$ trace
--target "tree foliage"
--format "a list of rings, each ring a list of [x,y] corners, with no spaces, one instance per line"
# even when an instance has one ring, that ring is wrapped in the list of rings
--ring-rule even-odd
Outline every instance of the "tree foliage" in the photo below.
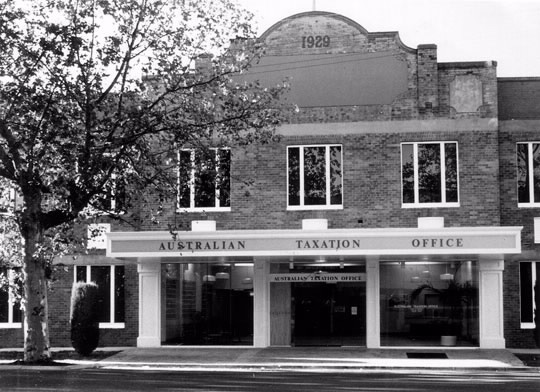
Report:
[[[264,53],[249,25],[251,17],[231,0],[5,0],[0,5],[0,176],[21,196],[23,208],[15,212],[14,219],[20,239],[24,282],[23,306],[25,310],[25,359],[29,361],[50,357],[47,326],[46,282],[50,256],[66,249],[73,222],[99,211],[111,213],[107,199],[121,189],[129,188],[123,208],[128,208],[133,199],[149,193],[165,194],[175,192],[176,180],[167,166],[174,164],[177,149],[186,146],[198,148],[269,141],[284,112],[276,104],[285,85],[269,87],[242,80],[242,73]]]

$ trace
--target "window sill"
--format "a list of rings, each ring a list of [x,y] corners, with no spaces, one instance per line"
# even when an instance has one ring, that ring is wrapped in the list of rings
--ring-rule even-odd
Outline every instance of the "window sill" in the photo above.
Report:
[[[523,329],[535,329],[535,325],[533,321],[532,323],[521,323],[520,328]]]
[[[540,208],[540,203],[518,203],[518,208]]]
[[[402,202],[402,208],[410,209],[417,208],[456,208],[460,207],[460,203],[417,203],[403,204]]]
[[[99,328],[102,329],[124,329],[125,327],[125,323],[99,323]]]
[[[22,323],[0,323],[0,329],[17,329],[22,328]]]
[[[93,210],[86,210],[84,211],[88,216],[93,218],[102,217],[116,217],[125,215],[127,213],[125,210],[119,211],[102,211],[91,209]]]
[[[287,210],[289,211],[302,210],[341,210],[343,209],[343,205],[310,205],[306,206],[287,206]]]
[[[219,207],[217,208],[177,208],[176,212],[179,213],[185,212],[188,213],[193,213],[214,212],[229,212],[231,211],[231,207]]]

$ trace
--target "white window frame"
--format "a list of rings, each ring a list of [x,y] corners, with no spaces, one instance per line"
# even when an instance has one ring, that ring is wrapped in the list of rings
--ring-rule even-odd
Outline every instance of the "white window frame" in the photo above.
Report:
[[[177,192],[177,212],[202,212],[206,211],[229,212],[231,211],[231,206],[224,207],[220,206],[220,190],[217,185],[217,181],[214,185],[215,187],[215,207],[195,207],[195,181],[196,169],[194,164],[197,150],[193,149],[182,149],[177,152],[177,161],[180,162],[180,152],[189,152],[191,165],[190,176],[188,180],[190,191],[190,198],[189,207],[180,207],[180,191]],[[218,148],[213,148],[209,149],[214,152],[216,156],[216,167],[215,165],[216,177],[219,173],[220,160],[219,153],[220,150],[226,150],[230,152],[230,148],[226,147],[222,147]],[[180,170],[180,166],[177,167],[177,190],[181,189],[182,180]]]
[[[527,263],[531,263],[531,267],[532,271],[531,270],[532,286],[532,295],[533,295],[532,299],[533,313],[533,321],[531,322],[521,322],[521,284],[522,286],[521,278],[521,274],[519,281],[520,289],[519,294],[520,292],[520,328],[523,329],[533,329],[535,328],[534,317],[535,308],[534,293],[534,286],[537,279],[538,278],[540,279],[536,274],[536,263],[540,263],[537,261],[526,261]]]
[[[401,171],[401,200],[402,208],[437,208],[460,207],[460,192],[459,169],[459,146],[457,141],[423,141],[421,142],[404,142],[400,144],[401,150],[400,152],[401,156],[400,163]],[[440,166],[441,164],[441,202],[431,203],[423,203],[419,202],[420,198],[419,179],[418,150],[418,146],[426,144],[439,144],[441,153]],[[446,202],[446,148],[445,144],[456,144],[456,150],[457,190],[457,202]],[[414,203],[405,203],[403,200],[403,145],[413,145],[414,197]]]
[[[84,212],[92,216],[102,216],[111,215],[118,216],[123,215],[127,212],[124,210],[116,211],[116,180],[118,175],[116,171],[112,171],[109,181],[112,183],[110,197],[104,198],[104,200],[110,200],[110,208],[106,210],[100,210],[91,206],[87,206],[84,210]],[[109,156],[112,154],[106,153],[105,156]],[[78,165],[76,162],[77,166],[78,171]]]
[[[12,216],[15,211],[19,209],[20,205],[22,202],[22,198],[13,187],[8,187],[7,189],[3,189],[0,195],[0,202],[3,208],[5,207],[6,211],[0,210],[0,216]],[[5,195],[7,197],[2,197]]]
[[[528,156],[527,169],[529,173],[529,200],[533,200],[525,203],[519,203],[519,195],[517,195],[518,199],[518,208],[540,208],[540,201],[535,203],[534,198],[534,175],[533,154],[533,144],[540,144],[540,142],[533,141],[531,142],[518,142],[516,145],[516,190],[518,193],[517,174],[517,170],[519,170],[517,164],[517,153],[518,145],[523,144],[527,145],[528,152]]]
[[[110,294],[110,309],[109,320],[114,320],[115,314],[115,271],[116,265],[110,265],[110,288],[109,286]],[[99,329],[121,329],[125,328],[125,322],[99,322]],[[77,282],[77,267],[86,267],[86,283],[90,283],[94,281],[91,278],[91,267],[99,265],[91,265],[81,266],[79,265],[74,267],[74,282]]]
[[[308,145],[293,145],[287,146],[287,154],[286,158],[287,164],[287,210],[338,210],[344,208],[344,186],[343,181],[344,175],[343,144],[310,144]],[[304,202],[305,187],[304,180],[304,148],[325,147],[325,162],[326,194],[326,204],[322,205],[305,205]],[[300,150],[299,156],[300,178],[300,187],[299,191],[300,195],[300,205],[290,205],[289,202],[289,183],[289,148],[299,148]],[[341,187],[342,197],[341,204],[331,204],[331,177],[330,166],[328,163],[330,160],[330,151],[331,147],[340,147],[341,157]]]
[[[116,191],[117,189],[117,173],[113,172],[110,178],[112,183],[110,199],[110,209],[107,213],[118,214],[123,214],[126,212],[124,211],[117,211],[116,205],[117,203]]]
[[[13,318],[14,314],[13,310],[15,302],[15,297],[13,293],[13,289],[9,286],[8,293],[8,322],[0,322],[0,329],[13,329],[22,328],[22,322],[13,322]],[[10,282],[13,280],[13,271],[9,269],[8,274],[8,278]]]

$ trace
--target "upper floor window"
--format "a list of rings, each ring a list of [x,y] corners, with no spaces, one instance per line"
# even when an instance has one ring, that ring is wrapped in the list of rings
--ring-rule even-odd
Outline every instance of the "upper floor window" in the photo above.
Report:
[[[529,142],[527,143],[517,143],[517,165],[518,171],[517,175],[518,197],[518,207],[540,207],[540,142]]]
[[[0,215],[8,215],[13,214],[16,210],[20,210],[22,207],[22,198],[20,194],[13,187],[7,186],[2,186],[2,183],[0,183]]]
[[[13,289],[9,283],[13,284],[15,274],[11,269],[3,271],[4,285],[0,287],[0,329],[11,328],[20,328],[22,325],[22,312],[19,304],[15,297]]]
[[[535,284],[540,284],[540,262],[534,261],[529,261],[525,262],[520,262],[520,320],[521,328],[528,329],[535,328],[534,315],[535,310],[534,293],[534,288]]]
[[[338,209],[343,207],[342,154],[342,145],[309,145],[307,146],[291,146],[287,148],[288,162],[288,209]]]
[[[179,165],[178,178],[179,182],[178,203],[179,208],[191,210],[206,210],[211,209],[215,210],[230,211],[230,172],[231,156],[230,149],[222,148],[218,149],[212,149],[208,152],[201,152],[193,150],[183,150],[179,151]]]
[[[104,189],[104,194],[98,199],[97,205],[100,210],[107,213],[122,213],[126,211],[127,207],[127,192],[125,184],[119,175],[115,173],[112,173],[110,179]]]
[[[124,273],[124,266],[118,266],[113,265],[109,266],[76,266],[75,271],[75,280],[85,282],[95,282],[98,286],[98,298],[100,313],[99,318],[100,328],[124,328],[125,324],[124,285],[125,278]]]
[[[459,207],[458,172],[457,142],[428,142],[426,143],[405,143],[401,144],[402,162],[402,199],[403,207]]]

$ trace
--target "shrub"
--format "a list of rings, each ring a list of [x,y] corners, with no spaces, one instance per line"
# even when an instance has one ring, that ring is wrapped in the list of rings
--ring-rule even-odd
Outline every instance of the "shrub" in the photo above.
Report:
[[[95,283],[75,282],[72,289],[70,318],[71,322],[71,339],[72,345],[76,352],[84,356],[88,356],[97,348],[99,341],[99,316],[98,293],[98,287]]]

